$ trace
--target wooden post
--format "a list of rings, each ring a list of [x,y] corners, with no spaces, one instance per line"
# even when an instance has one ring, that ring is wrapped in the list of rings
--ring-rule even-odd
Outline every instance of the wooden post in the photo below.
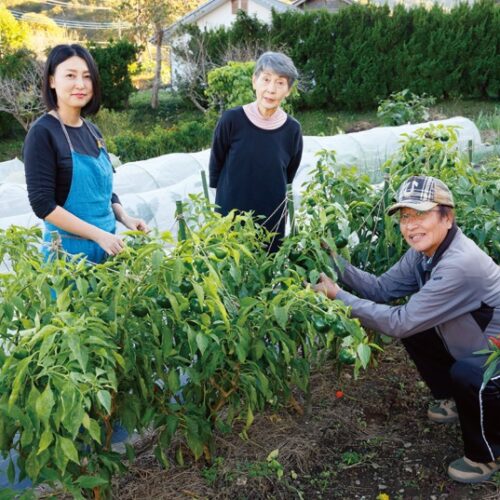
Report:
[[[296,228],[294,212],[294,206],[293,193],[292,184],[288,184],[287,189],[287,198],[288,212],[290,224],[290,233],[292,236],[296,234],[297,231]]]
[[[469,162],[472,166],[473,148],[473,141],[470,139],[468,142],[468,152]]]
[[[178,236],[178,240],[180,241],[184,241],[187,239],[186,236],[186,224],[183,213],[183,206],[182,201],[176,201],[176,218],[178,221],[179,225]]]
[[[58,260],[60,256],[59,254],[61,242],[61,238],[60,234],[56,231],[51,231],[50,235],[51,237],[51,244],[50,251],[55,253],[54,254],[54,258]]]
[[[204,194],[208,204],[210,203],[209,193],[208,189],[208,185],[206,177],[206,173],[205,170],[201,170],[201,175],[203,188]]]

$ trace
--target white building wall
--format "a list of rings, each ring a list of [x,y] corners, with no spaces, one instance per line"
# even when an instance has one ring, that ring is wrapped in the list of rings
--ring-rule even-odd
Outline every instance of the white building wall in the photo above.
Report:
[[[207,14],[201,18],[197,21],[197,25],[203,30],[205,28],[209,30],[223,26],[229,27],[235,20],[236,16],[232,14],[231,1],[227,1],[226,3],[220,6]]]
[[[272,19],[272,13],[270,9],[266,8],[259,4],[250,0],[249,0],[248,5],[248,13],[252,18],[254,15],[261,21],[267,23],[271,23]]]

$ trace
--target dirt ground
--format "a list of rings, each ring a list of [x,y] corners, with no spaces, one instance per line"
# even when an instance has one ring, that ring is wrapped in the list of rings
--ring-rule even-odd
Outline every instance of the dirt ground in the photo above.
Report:
[[[312,376],[312,411],[310,417],[301,416],[291,406],[278,413],[270,413],[257,417],[248,434],[249,440],[242,439],[237,432],[217,436],[216,457],[211,464],[201,461],[172,466],[169,470],[161,470],[150,449],[140,455],[128,474],[121,478],[114,489],[114,497],[121,500],[142,499],[331,499],[464,499],[500,499],[500,472],[488,482],[480,485],[462,485],[447,478],[446,469],[449,462],[463,455],[460,429],[457,424],[433,424],[426,417],[426,409],[430,401],[430,394],[398,342],[389,345],[379,359],[379,364],[355,380],[347,369],[338,377],[329,365],[323,367]],[[273,450],[279,450],[275,460],[267,458]]]

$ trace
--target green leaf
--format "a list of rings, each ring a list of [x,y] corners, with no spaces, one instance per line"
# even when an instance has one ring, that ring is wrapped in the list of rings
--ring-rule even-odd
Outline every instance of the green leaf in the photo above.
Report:
[[[166,428],[171,440],[174,435],[178,427],[179,421],[178,417],[174,415],[168,415],[166,419]]]
[[[199,436],[197,432],[191,432],[189,428],[186,432],[186,441],[188,446],[193,453],[196,459],[200,458],[203,453],[203,443]]]
[[[156,446],[154,450],[154,454],[157,459],[164,468],[167,469],[170,467],[170,464],[167,457],[164,452],[160,445]]]
[[[109,484],[109,481],[103,477],[84,475],[86,476],[80,476],[75,482],[82,488],[86,489],[90,489],[94,488],[98,486],[103,486]]]
[[[209,344],[209,339],[207,335],[202,332],[198,332],[196,336],[196,343],[202,355],[202,357],[204,353]]]
[[[44,361],[48,354],[55,341],[56,337],[55,335],[49,335],[43,339],[39,352],[39,356],[38,356],[41,361]]]
[[[37,453],[37,455],[38,455],[48,448],[53,441],[54,439],[53,434],[50,428],[46,428],[42,434],[40,439],[39,446]]]
[[[357,353],[361,362],[363,368],[366,368],[369,362],[371,355],[371,348],[366,344],[359,344],[357,348]]]
[[[99,402],[104,408],[108,414],[111,414],[112,397],[109,391],[103,390],[99,390],[97,394],[97,398]]]
[[[169,372],[167,376],[167,383],[169,388],[172,393],[174,393],[178,391],[180,387],[180,382],[178,373],[176,369],[172,368]]]
[[[252,409],[250,405],[248,405],[247,410],[247,415],[244,429],[247,430],[249,429],[252,424],[254,420],[254,415]]]
[[[93,419],[90,419],[89,428],[89,432],[93,440],[101,444],[101,429],[97,421]]]
[[[78,362],[82,371],[85,372],[86,370],[87,359],[84,359],[81,348],[80,339],[78,335],[74,333],[70,333],[72,334],[68,334],[68,345],[74,357]],[[84,357],[87,358],[87,356]]]
[[[181,321],[181,318],[182,319],[178,301],[174,295],[169,293],[165,293],[166,298],[169,300],[170,304],[176,320]]]
[[[71,303],[71,298],[70,294],[72,290],[72,286],[65,288],[62,292],[57,295],[57,299],[56,302],[57,306],[60,311],[66,311]]]
[[[194,291],[201,306],[205,305],[204,304],[205,295],[204,290],[202,286],[195,282],[192,283],[193,289]]]
[[[152,265],[153,271],[157,271],[160,267],[163,260],[165,256],[165,254],[162,250],[158,249],[153,252],[152,257]]]
[[[126,364],[125,366],[125,361],[122,355],[115,351],[113,351],[113,356],[117,362],[120,367],[125,370]]]
[[[62,450],[65,456],[74,463],[79,464],[79,459],[77,450],[74,444],[70,439],[63,437],[59,437],[58,439]]]
[[[46,388],[40,395],[36,402],[36,413],[38,417],[45,426],[48,426],[49,419],[51,415],[53,406],[54,406],[55,402],[52,390],[51,389],[50,384],[47,384]]]
[[[27,458],[25,464],[25,470],[27,475],[35,482],[38,477],[43,464],[42,461],[42,457],[38,457],[34,449]]]
[[[282,329],[285,330],[288,322],[288,315],[289,307],[287,306],[279,307],[281,306],[274,306],[273,309],[274,316],[277,322]]]
[[[30,362],[33,356],[30,356],[25,358],[20,361],[17,367],[17,374],[15,378],[12,386],[12,390],[9,398],[8,405],[10,411],[15,404],[19,396],[21,389],[24,388],[25,376]]]

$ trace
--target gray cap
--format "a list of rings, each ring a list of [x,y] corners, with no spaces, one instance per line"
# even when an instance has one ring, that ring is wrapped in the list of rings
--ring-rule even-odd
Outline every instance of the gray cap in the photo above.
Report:
[[[438,179],[430,176],[412,176],[402,183],[398,191],[395,204],[389,207],[387,211],[389,215],[393,215],[398,209],[405,207],[414,209],[420,211],[428,211],[438,205],[442,205],[451,207],[455,206],[452,193],[446,185]]]

